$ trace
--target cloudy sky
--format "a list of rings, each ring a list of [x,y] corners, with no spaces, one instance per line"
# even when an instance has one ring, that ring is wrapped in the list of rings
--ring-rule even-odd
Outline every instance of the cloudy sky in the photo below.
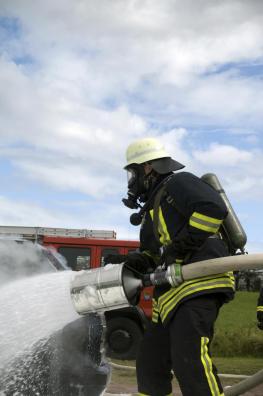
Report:
[[[259,0],[165,0],[45,0],[0,0],[0,184],[0,224],[7,225],[68,227],[116,230],[119,238],[136,239],[139,229],[129,224],[130,210],[122,206],[121,199],[126,195],[125,152],[127,144],[140,137],[153,136],[161,139],[173,157],[186,165],[186,169],[200,176],[208,172],[217,173],[248,235],[248,251],[254,252],[263,250],[262,224],[263,220],[263,141],[262,130],[263,96],[263,2]]]

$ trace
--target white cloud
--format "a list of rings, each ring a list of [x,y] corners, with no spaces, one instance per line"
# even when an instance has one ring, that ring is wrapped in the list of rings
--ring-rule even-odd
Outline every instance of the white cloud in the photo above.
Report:
[[[1,225],[10,225],[33,226],[45,225],[56,226],[60,226],[62,223],[62,219],[58,219],[56,215],[55,211],[50,210],[38,205],[33,202],[24,202],[16,200],[10,200],[3,196],[0,196],[0,213]]]
[[[185,141],[188,137],[188,133],[186,129],[182,128],[176,128],[178,129],[173,129],[166,132],[162,134],[157,136],[158,139],[162,140],[167,151],[169,155],[178,161],[185,165],[189,165],[190,166],[192,161],[190,153],[186,151],[186,149],[184,146]]]
[[[14,54],[9,42],[4,48],[6,60],[4,65],[3,86],[8,98],[18,97],[12,106],[6,107],[17,119],[16,130],[18,135],[23,127],[26,134],[21,113],[32,121],[32,126],[39,134],[42,123],[37,127],[39,120],[49,121],[43,130],[60,128],[58,118],[66,119],[78,132],[80,116],[88,129],[90,125],[90,106],[98,119],[102,116],[93,110],[108,100],[128,107],[132,95],[145,98],[148,102],[136,106],[137,113],[150,118],[152,104],[158,103],[162,113],[166,107],[170,120],[172,116],[180,122],[182,127],[190,121],[188,115],[205,123],[232,123],[237,127],[246,121],[259,126],[263,107],[262,84],[261,80],[240,76],[236,71],[219,75],[209,75],[225,64],[262,61],[263,53],[262,37],[263,29],[262,4],[257,1],[223,1],[219,3],[187,1],[183,5],[172,0],[164,2],[155,1],[101,1],[99,6],[94,6],[93,1],[63,1],[42,3],[27,0],[26,5],[16,0],[2,6],[5,15],[16,17],[22,24],[21,35],[13,39],[16,43]],[[19,48],[26,54],[30,54],[36,63],[35,69],[28,74],[26,65],[21,65],[16,69],[8,57],[14,58]],[[67,137],[67,127],[61,131]],[[152,93],[151,99],[144,90]],[[144,80],[150,82],[145,88]],[[145,133],[145,126],[140,132]]]
[[[231,167],[239,165],[244,162],[249,163],[253,158],[252,152],[247,151],[243,150],[239,150],[238,148],[232,146],[222,145],[215,143],[210,146],[208,150],[196,150],[193,154],[194,158],[205,165],[209,166],[217,164],[217,166]]]
[[[227,73],[197,80],[194,89],[188,92],[188,95],[184,97],[184,101],[186,108],[194,114],[201,115],[204,120],[215,120],[219,125],[232,123],[233,126],[240,127],[245,125],[257,126],[261,125],[260,116],[263,110],[263,96],[259,92],[263,88],[261,79],[253,78],[233,76]]]
[[[115,139],[115,145],[120,141],[116,137],[125,134],[137,135],[146,131],[146,125],[142,118],[130,113],[125,104],[114,110],[105,110],[92,106],[82,98],[76,101],[74,95],[74,91],[62,92],[57,88],[55,80],[46,87],[45,80],[38,77],[30,77],[23,74],[21,68],[3,59],[0,64],[1,78],[0,82],[2,87],[0,98],[2,104],[1,111],[2,123],[0,132],[4,139],[16,141],[21,138],[26,142],[35,145],[52,147],[56,144],[57,150],[70,140],[70,144],[75,142],[79,143],[94,144],[99,141],[101,143],[108,143]]]
[[[103,196],[114,197],[126,188],[125,174],[122,170],[125,160],[125,148],[133,139],[153,135],[161,138],[173,157],[187,166],[186,170],[203,173],[211,169],[223,179],[224,185],[234,196],[259,198],[263,196],[262,155],[260,134],[262,126],[263,92],[261,76],[253,73],[253,66],[263,64],[263,5],[261,1],[224,0],[219,2],[187,0],[183,2],[151,0],[101,0],[98,6],[91,0],[25,1],[15,0],[1,3],[1,16],[15,18],[16,28],[13,33],[11,27],[0,45],[1,54],[0,63],[0,114],[1,156],[12,164],[18,177],[50,186],[53,190],[82,192],[103,202]],[[37,207],[28,208],[26,204],[3,201],[2,219],[12,221],[12,206],[17,210],[14,221],[27,223],[33,218],[42,224],[45,219],[52,223],[81,223],[83,219],[58,215]],[[204,127],[228,129],[230,135],[239,130],[237,143],[222,143],[217,134],[195,147],[190,130]],[[241,134],[251,145],[258,144],[257,150],[241,149]],[[109,209],[106,203],[99,214]],[[123,231],[125,227],[121,221],[118,227]],[[95,216],[91,220],[99,226]],[[115,208],[108,211],[114,213],[120,202]],[[246,68],[252,67],[251,73]]]
[[[74,164],[75,161],[71,161],[59,163],[56,161],[54,156],[48,165],[43,162],[38,162],[27,160],[22,161],[18,165],[22,172],[28,175],[28,177],[34,180],[39,181],[47,185],[62,191],[77,191],[101,199],[105,197],[105,195],[114,195],[121,187],[119,179],[114,179],[113,175],[109,173],[106,169],[99,174],[98,169],[96,169],[96,165],[90,169],[89,166],[88,161]],[[103,168],[104,162],[103,159],[101,168]]]
[[[90,203],[86,201],[75,201],[68,203],[61,202],[59,206],[57,201],[52,208],[45,208],[44,205],[37,204],[32,201],[13,200],[9,199],[4,196],[0,196],[0,213],[1,225],[16,226],[54,227],[67,228],[72,228],[106,230],[113,230],[117,232],[118,238],[138,239],[139,228],[129,225],[129,211],[119,202],[112,203],[107,199],[96,206],[94,201]]]
[[[70,85],[74,82],[78,84],[86,83],[88,87],[98,88],[101,94],[113,94],[114,89],[134,89],[142,77],[156,73],[157,78],[166,83],[182,84],[188,78],[225,63],[243,61],[262,58],[263,49],[262,40],[262,4],[257,1],[244,2],[240,1],[223,1],[219,3],[187,1],[181,4],[172,0],[160,3],[159,1],[115,1],[101,1],[99,6],[88,0],[46,2],[42,3],[27,0],[27,6],[16,0],[3,6],[8,15],[20,18],[24,34],[22,40],[23,49],[41,61],[50,77],[65,81]],[[90,95],[95,94],[90,89]]]
[[[200,175],[208,171],[217,174],[227,192],[232,196],[237,198],[241,201],[248,199],[251,200],[262,200],[263,194],[263,155],[262,150],[258,149],[250,150],[252,151],[238,149],[237,147],[227,145],[213,144],[206,149],[193,151],[193,156],[195,167]]]

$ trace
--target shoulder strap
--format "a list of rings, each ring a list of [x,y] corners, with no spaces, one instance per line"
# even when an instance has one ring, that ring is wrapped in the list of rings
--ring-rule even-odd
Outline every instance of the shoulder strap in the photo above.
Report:
[[[159,244],[160,241],[159,238],[159,230],[158,232],[159,224],[159,208],[161,199],[165,189],[165,185],[163,185],[159,190],[156,195],[154,200],[153,211],[153,229],[155,237]]]
[[[168,204],[174,207],[176,211],[184,217],[185,217],[185,215],[181,209],[180,209],[176,203],[174,198],[170,195],[168,193],[166,189],[166,186],[167,182],[165,182],[161,188],[159,190],[156,195],[154,199],[153,210],[153,229],[156,240],[159,242],[159,230],[158,232],[159,224],[159,210],[160,202],[163,196],[165,196]],[[167,181],[170,180],[171,177],[168,178]]]

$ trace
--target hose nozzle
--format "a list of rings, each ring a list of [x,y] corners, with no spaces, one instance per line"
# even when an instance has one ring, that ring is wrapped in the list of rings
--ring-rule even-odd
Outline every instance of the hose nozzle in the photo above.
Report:
[[[142,286],[142,281],[122,263],[120,264],[108,264],[107,266],[89,270],[85,270],[75,273],[71,282],[70,291],[73,304],[77,312],[83,315],[92,312],[102,312],[127,307],[138,304],[140,293]]]

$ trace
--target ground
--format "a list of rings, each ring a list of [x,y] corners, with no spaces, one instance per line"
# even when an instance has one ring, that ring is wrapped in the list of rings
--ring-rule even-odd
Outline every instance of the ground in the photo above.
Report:
[[[113,369],[111,380],[107,388],[105,396],[109,395],[136,395],[137,390],[136,385],[135,373],[133,370],[129,370]],[[263,384],[262,384],[250,391],[243,394],[243,396],[263,396]],[[227,379],[222,379],[223,386],[232,385],[240,381],[239,380]],[[173,389],[173,395],[182,396],[182,393],[181,393],[177,383],[174,380]]]
[[[106,392],[105,396],[110,395],[108,396],[117,395],[136,395],[136,386],[121,384],[115,384],[111,383],[107,389],[107,394]],[[263,394],[263,385],[261,385],[256,388],[255,389],[245,393],[243,396],[262,396]],[[174,390],[173,394],[177,396],[181,396],[182,395],[178,387],[179,386],[174,386]]]

